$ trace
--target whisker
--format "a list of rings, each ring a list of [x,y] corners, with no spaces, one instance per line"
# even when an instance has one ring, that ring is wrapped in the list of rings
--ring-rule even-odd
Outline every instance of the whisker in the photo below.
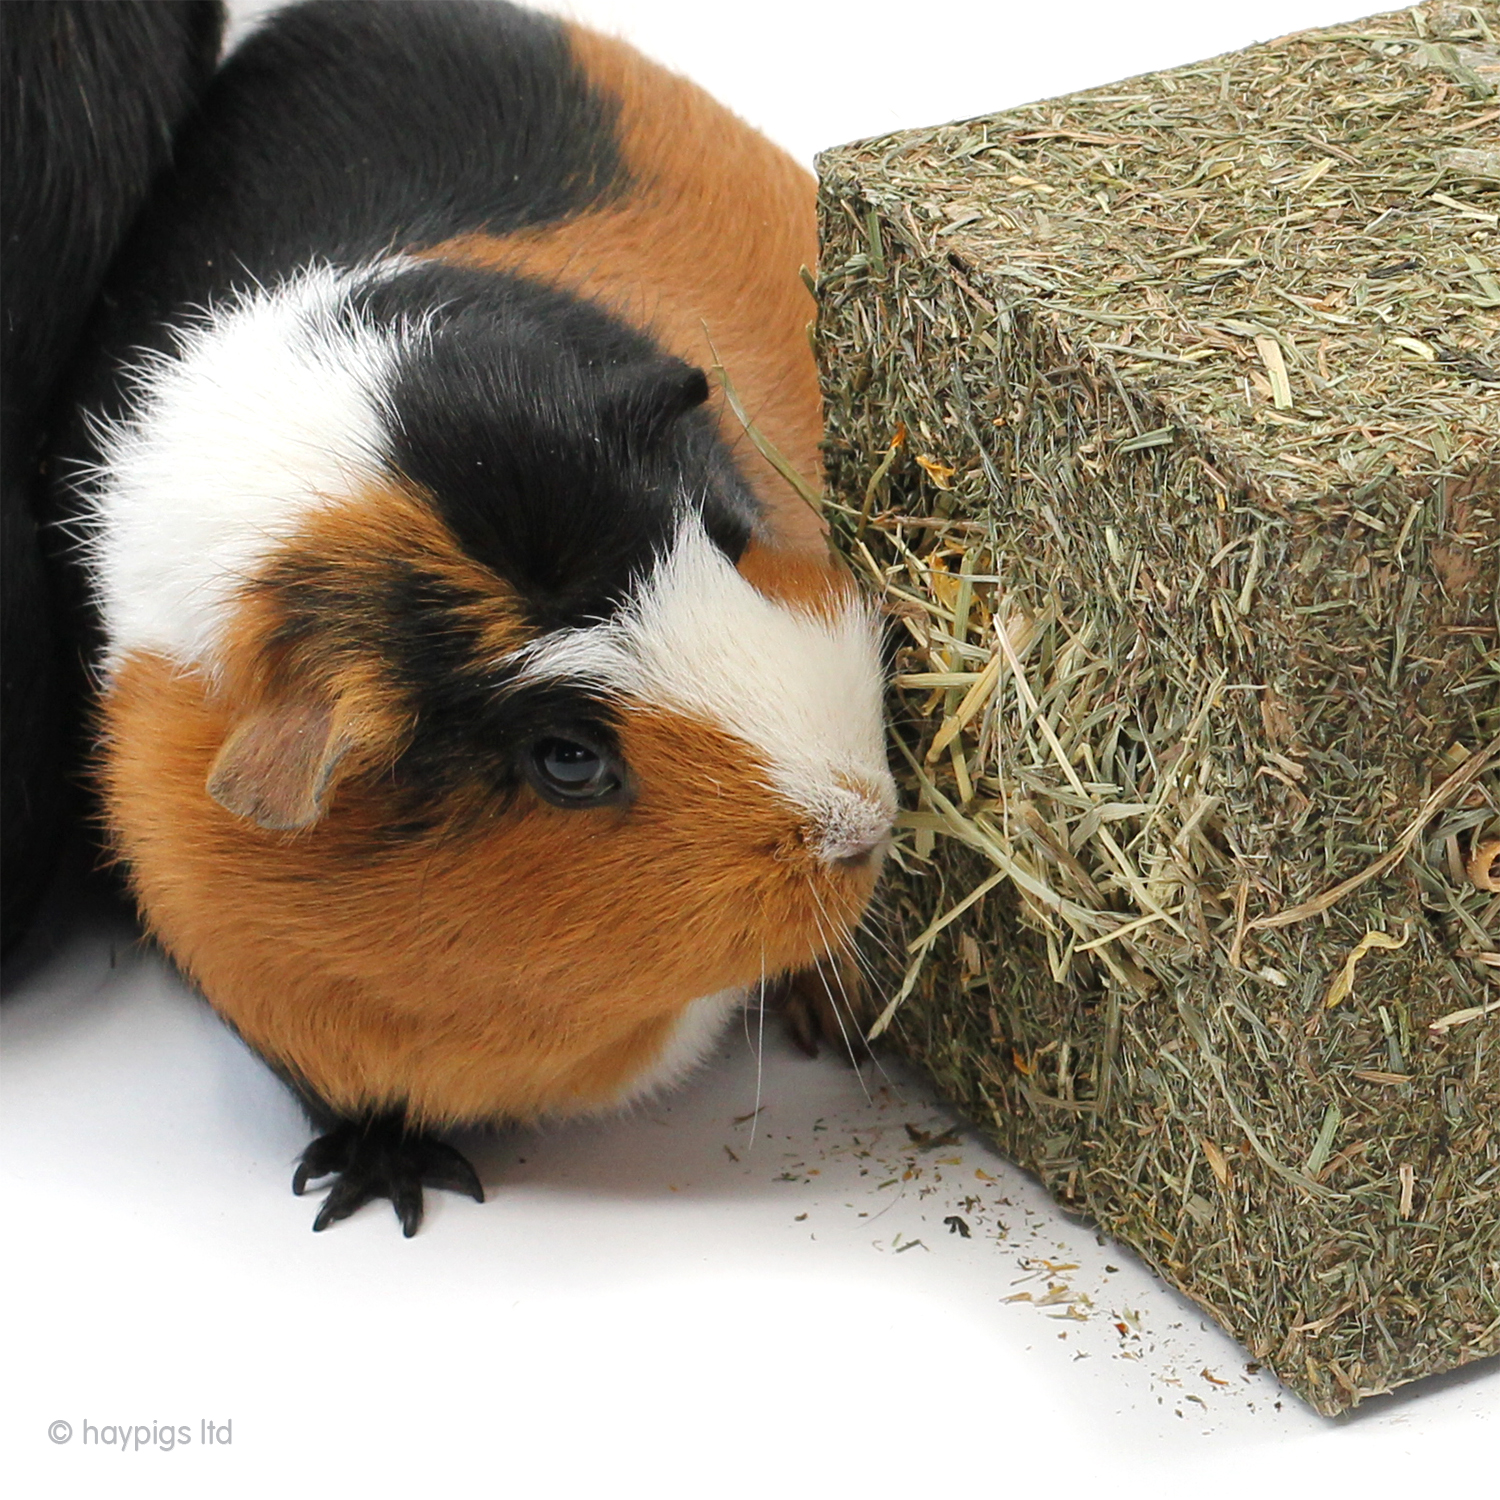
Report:
[[[828,950],[829,962],[833,965],[840,992],[851,1019],[855,1014],[835,953],[835,945],[829,942],[829,933],[824,925],[825,919],[833,928],[837,944],[850,953],[857,969],[861,959],[851,935],[843,924],[833,924],[814,883],[808,878],[817,912],[814,917],[821,939]],[[867,1103],[873,1102],[863,1077],[859,1059],[827,974],[828,963],[818,965],[820,977],[841,1033],[851,1065],[854,1069]],[[885,1071],[866,1041],[865,1051],[875,1063],[877,1070],[885,1077]]]
[[[420,937],[423,923],[423,910],[428,879],[433,864],[438,852],[435,848],[423,863],[414,910],[413,924],[415,937]]]
[[[827,924],[827,928],[819,924],[820,936],[824,939],[827,950],[832,953],[836,948],[843,951],[857,969],[864,973],[867,978],[874,978],[873,971],[864,955],[860,952],[847,924],[835,922],[823,904],[822,899],[809,876],[809,882],[814,901]],[[830,931],[834,937],[829,940]]]
[[[825,972],[823,981],[846,1051],[867,1104],[873,1104],[873,1100],[864,1079],[859,1059],[856,1054],[849,1028],[845,1022],[843,1011],[834,995]],[[835,975],[844,1004],[852,1018],[854,1014],[854,1008],[845,987],[842,972],[836,968]],[[879,1070],[880,1065],[868,1043],[861,1037],[866,1054],[874,1061]]]
[[[875,965],[861,949],[853,931],[841,925],[839,929],[839,941],[855,968],[872,987],[876,978]],[[857,1028],[866,1053],[885,1084],[894,1088],[894,1082],[861,1029]],[[838,1007],[830,991],[830,1001],[834,1003],[835,1015],[848,1043],[848,1033]],[[851,1061],[859,1073],[860,1066],[851,1049]],[[848,1006],[851,1021],[855,1018],[855,1009],[851,1002]],[[870,1097],[861,1073],[861,1085],[868,1101]],[[821,909],[822,903],[814,892],[815,900]],[[838,979],[843,990],[843,979],[841,974]],[[844,992],[846,1003],[848,1002],[847,990]],[[872,935],[866,927],[866,936]]]
[[[858,930],[870,944],[894,965],[900,963],[900,954],[894,941],[879,930],[881,926],[890,927],[890,912],[883,908],[887,899],[885,892],[877,891]]]
[[[766,1008],[766,977],[764,951],[762,947],[760,967],[757,1038],[755,1044],[756,1066],[756,1084],[754,1106],[747,1152],[753,1151],[758,1127],[758,1118],[762,1105],[765,1012]]]

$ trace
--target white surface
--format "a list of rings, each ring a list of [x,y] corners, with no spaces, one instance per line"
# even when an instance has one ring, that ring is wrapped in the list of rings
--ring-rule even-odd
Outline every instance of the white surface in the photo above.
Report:
[[[287,1181],[306,1132],[281,1088],[129,933],[92,918],[5,1005],[3,1100],[5,1310],[0,1435],[8,1493],[29,1497],[454,1495],[711,1497],[1085,1495],[1107,1477],[1111,1495],[1329,1497],[1495,1492],[1500,1376],[1493,1364],[1326,1423],[1244,1367],[1244,1354],[1122,1252],[1057,1214],[1039,1192],[972,1140],[920,1150],[904,1126],[939,1134],[949,1122],[914,1083],[859,1076],[831,1059],[807,1064],[768,1031],[760,1082],[753,1037],[735,1034],[706,1073],[667,1103],[629,1118],[478,1145],[473,1154],[492,1197],[486,1206],[432,1193],[424,1232],[406,1243],[385,1203],[313,1237],[314,1199],[293,1199]],[[926,4],[921,17],[949,16],[955,44],[929,57],[910,31],[914,5],[759,3],[754,24],[706,2],[575,5],[699,78],[798,152],[893,125],[928,123],[1170,64],[1364,8],[1299,0],[1245,6]],[[129,1451],[83,1442],[83,1425],[187,1425],[190,1445]],[[836,34],[843,61],[814,98],[811,78]],[[233,1423],[230,1446],[203,1447],[202,1419]],[[47,1440],[58,1419],[76,1429],[67,1445]],[[956,1213],[972,1228],[966,1241],[943,1226]]]

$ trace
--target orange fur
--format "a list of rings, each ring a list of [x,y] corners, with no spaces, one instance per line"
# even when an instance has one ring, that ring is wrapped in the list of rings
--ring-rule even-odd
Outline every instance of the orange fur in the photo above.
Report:
[[[347,661],[312,641],[287,660],[267,662],[271,595],[251,587],[217,682],[144,652],[125,661],[103,703],[103,779],[113,834],[154,932],[220,1011],[261,1053],[291,1069],[332,1105],[349,1111],[403,1104],[418,1123],[522,1117],[606,1105],[655,1059],[687,1002],[815,961],[863,910],[875,878],[875,866],[828,868],[811,853],[804,817],[769,791],[741,743],[707,724],[641,704],[626,708],[620,745],[637,783],[628,806],[559,810],[522,787],[512,805],[401,840],[388,836],[399,815],[390,773],[402,740],[400,711],[367,662]],[[320,821],[299,832],[271,831],[221,808],[205,790],[216,756],[250,704],[296,691],[311,678],[364,737]],[[354,571],[385,547],[421,548],[458,572],[475,568],[409,498],[394,492],[314,516],[288,553],[316,544]],[[489,637],[516,640],[512,604],[497,580],[489,579]]]
[[[460,550],[430,501],[403,483],[393,481],[368,486],[354,501],[313,509],[277,558],[317,559],[317,575],[355,597],[376,596],[394,558],[409,559],[445,585],[479,598],[471,624],[482,656],[500,657],[528,640],[523,608],[495,576]],[[247,583],[216,677],[227,698],[250,706],[284,691],[290,682],[338,700],[344,705],[344,722],[364,725],[366,739],[382,734],[397,740],[402,734],[401,712],[381,671],[381,659],[360,636],[358,626],[372,627],[374,622],[349,619],[323,621],[327,628],[290,643],[281,638],[285,606],[274,585],[276,557],[260,577]]]
[[[598,88],[619,101],[623,156],[634,179],[628,198],[597,211],[502,238],[476,234],[458,237],[424,253],[439,259],[519,272],[600,301],[655,335],[670,352],[706,369],[721,360],[754,422],[811,484],[821,482],[821,399],[807,331],[815,311],[799,271],[816,265],[815,180],[792,159],[693,84],[641,56],[621,42],[569,25],[572,52]],[[717,396],[721,429],[769,509],[774,530],[785,544],[811,549],[822,547],[822,522],[764,459]]]
[[[857,587],[846,568],[825,551],[811,552],[752,540],[737,564],[738,571],[758,592],[808,613],[832,619],[848,608],[857,596]]]

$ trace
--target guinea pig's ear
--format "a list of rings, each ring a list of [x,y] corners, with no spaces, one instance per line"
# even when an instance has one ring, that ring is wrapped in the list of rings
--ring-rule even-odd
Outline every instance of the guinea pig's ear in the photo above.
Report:
[[[759,536],[752,539],[737,561],[737,570],[759,593],[810,613],[837,616],[847,609],[857,595],[852,578],[842,563],[830,557],[827,550],[790,546]]]
[[[619,422],[623,428],[649,447],[662,439],[675,421],[707,400],[709,393],[707,378],[702,370],[676,358],[663,358],[627,365],[610,372],[602,402],[605,413]]]
[[[307,828],[322,817],[341,764],[355,740],[337,726],[333,704],[315,697],[277,699],[250,711],[231,731],[213,764],[206,783],[208,794],[228,811],[273,831]]]

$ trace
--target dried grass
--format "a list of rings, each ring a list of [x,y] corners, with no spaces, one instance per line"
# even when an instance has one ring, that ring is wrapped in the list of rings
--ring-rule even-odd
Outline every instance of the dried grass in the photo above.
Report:
[[[823,156],[820,344],[829,410],[830,514],[845,555],[884,595],[899,624],[894,743],[908,804],[886,905],[899,962],[879,953],[889,998],[878,1025],[1062,1200],[1132,1244],[1324,1413],[1417,1376],[1500,1351],[1500,328],[1500,4],[1386,15],[1002,115],[840,148]]]

